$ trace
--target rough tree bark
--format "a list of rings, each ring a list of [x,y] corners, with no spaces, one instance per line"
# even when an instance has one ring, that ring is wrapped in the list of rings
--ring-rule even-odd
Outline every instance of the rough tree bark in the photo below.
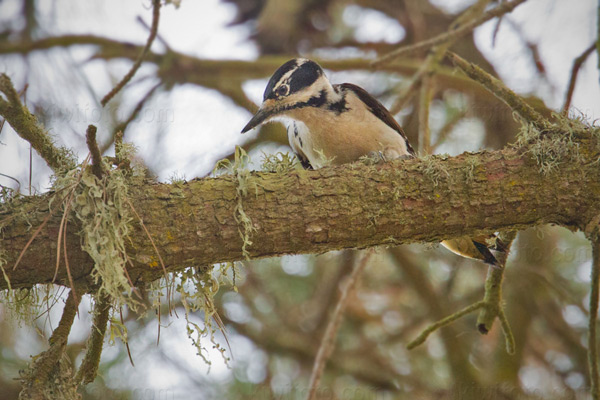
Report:
[[[375,165],[356,164],[313,171],[294,171],[290,173],[253,173],[244,181],[248,192],[240,201],[254,228],[248,238],[254,243],[247,248],[251,258],[304,253],[317,253],[344,248],[422,242],[434,242],[451,237],[502,230],[516,230],[551,222],[573,229],[585,229],[600,212],[600,171],[595,163],[600,155],[595,137],[577,138],[582,157],[565,159],[554,172],[544,175],[533,157],[523,149],[507,149],[492,152],[466,153],[459,156],[397,161]],[[169,271],[195,266],[243,259],[241,232],[245,229],[236,221],[238,185],[233,175],[172,184],[149,183],[131,188],[130,198],[152,236]],[[55,272],[54,257],[62,211],[56,212],[29,247],[15,270],[13,266],[32,234],[48,215],[48,195],[20,199],[0,214],[0,220],[5,223],[1,245],[6,260],[5,271],[14,289],[51,281]],[[128,271],[135,284],[141,284],[159,278],[163,274],[152,245],[138,222],[134,221],[134,231],[130,238],[128,254],[133,264]],[[89,284],[92,261],[81,248],[77,223],[74,218],[69,224],[67,237],[69,264],[74,278],[81,285]],[[56,282],[68,286],[65,268],[61,265]],[[6,282],[1,280],[0,288],[6,288]]]

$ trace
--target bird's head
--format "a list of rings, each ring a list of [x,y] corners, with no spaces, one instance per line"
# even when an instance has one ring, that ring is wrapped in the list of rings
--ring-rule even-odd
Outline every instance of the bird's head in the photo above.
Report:
[[[320,106],[326,102],[328,94],[333,93],[333,88],[319,65],[315,62],[307,59],[297,58],[287,62],[277,69],[270,79],[264,92],[262,104],[257,112],[242,130],[242,134],[277,116],[283,116],[289,111],[308,106]]]

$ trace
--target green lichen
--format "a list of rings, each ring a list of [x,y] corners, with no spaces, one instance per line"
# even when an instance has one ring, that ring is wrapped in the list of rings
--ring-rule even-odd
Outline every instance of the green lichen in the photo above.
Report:
[[[447,153],[442,155],[425,155],[419,158],[423,161],[423,172],[426,177],[430,179],[434,187],[438,186],[441,180],[448,179],[450,175],[442,161],[448,158]]]
[[[544,175],[548,175],[555,171],[563,162],[572,161],[579,163],[590,162],[588,149],[580,147],[580,138],[591,138],[595,140],[596,153],[600,146],[600,127],[592,124],[582,115],[568,118],[561,114],[553,113],[554,124],[549,128],[541,132],[534,124],[522,123],[516,146],[525,150],[538,164],[540,172]],[[600,159],[594,161],[600,162]]]
[[[2,279],[6,282],[7,289],[0,291],[0,302],[4,307],[5,312],[10,315],[10,321],[15,321],[20,327],[23,323],[30,326],[43,312],[43,304],[54,304],[58,295],[51,285],[35,285],[30,288],[12,288],[10,280],[6,272],[7,262],[6,252],[0,249],[0,269],[2,273]]]
[[[580,129],[561,116],[555,130],[549,130],[542,132],[533,124],[529,123],[522,123],[520,131],[518,135],[517,145],[526,149],[526,153],[530,154],[538,164],[540,173],[544,175],[549,175],[559,167],[562,162],[574,159],[580,161],[581,157],[579,150],[579,143],[573,140]]]
[[[88,167],[78,167],[55,179],[53,185],[55,195],[50,202],[62,202],[66,212],[70,210],[81,223],[82,248],[88,253],[95,263],[91,273],[94,282],[100,286],[100,290],[108,294],[119,306],[126,305],[135,310],[141,304],[131,296],[133,288],[126,271],[126,263],[127,259],[125,243],[133,220],[132,206],[128,199],[128,188],[131,183],[142,179],[143,172],[139,167],[113,168],[105,158],[103,167],[106,172],[101,178],[96,177]],[[129,157],[136,149],[123,143],[118,157]]]
[[[213,173],[214,174],[218,171],[223,169],[230,173],[234,177],[236,184],[236,205],[234,211],[234,217],[239,226],[238,229],[242,243],[242,254],[246,259],[250,259],[248,248],[252,243],[250,238],[252,233],[255,229],[252,224],[252,222],[246,213],[243,206],[243,200],[248,194],[248,179],[251,173],[248,168],[249,162],[249,157],[243,148],[236,146],[235,152],[234,163],[227,159],[220,160],[215,166]]]
[[[169,182],[174,185],[180,185],[186,182],[186,178],[184,174],[180,174],[176,172],[174,172],[169,178]]]
[[[465,180],[467,184],[470,184],[474,182],[475,178],[476,169],[481,165],[481,163],[479,159],[475,157],[468,157],[465,161]]]
[[[275,154],[269,154],[263,153],[261,168],[263,171],[268,172],[282,174],[287,174],[292,171],[299,168],[299,163],[296,157],[287,153],[279,152]]]
[[[191,267],[182,272],[177,272],[177,277],[176,292],[180,295],[180,299],[185,311],[185,317],[187,325],[187,334],[196,350],[198,355],[210,366],[211,362],[208,355],[208,350],[204,344],[204,338],[208,338],[213,348],[218,350],[221,354],[225,362],[228,363],[230,358],[225,355],[225,350],[216,339],[215,334],[217,330],[221,330],[225,336],[224,327],[214,305],[214,297],[223,281],[219,279],[213,274],[209,268],[201,268]],[[200,323],[194,321],[191,317],[191,315],[201,311],[204,320]]]

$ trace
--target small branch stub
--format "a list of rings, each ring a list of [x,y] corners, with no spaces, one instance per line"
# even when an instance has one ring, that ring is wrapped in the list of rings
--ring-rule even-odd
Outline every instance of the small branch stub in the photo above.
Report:
[[[86,132],[86,143],[90,152],[92,160],[92,171],[97,178],[101,179],[105,171],[102,164],[102,157],[98,145],[96,141],[96,136],[97,128],[93,125],[89,125]]]

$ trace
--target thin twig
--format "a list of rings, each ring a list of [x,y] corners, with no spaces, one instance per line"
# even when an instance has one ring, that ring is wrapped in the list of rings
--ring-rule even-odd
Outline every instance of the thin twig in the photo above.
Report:
[[[440,130],[435,141],[431,146],[432,151],[436,152],[435,151],[439,146],[445,142],[449,135],[456,126],[468,113],[468,108],[455,113],[444,126]]]
[[[322,339],[314,364],[310,380],[307,400],[315,400],[318,387],[327,362],[335,347],[336,334],[341,324],[343,315],[347,305],[349,296],[357,281],[357,278],[364,269],[374,251],[372,250],[366,252],[358,264],[354,268],[341,291],[340,296]]]
[[[424,77],[431,74],[440,68],[440,63],[444,57],[446,51],[453,45],[457,38],[450,38],[445,42],[431,48],[424,61],[410,79],[409,83],[404,88],[390,109],[392,114],[398,113],[411,99],[416,92]],[[450,25],[450,30],[463,24],[476,19],[482,14],[485,7],[491,0],[479,0],[455,19]]]
[[[136,119],[147,101],[151,98],[153,94],[162,84],[162,82],[159,82],[152,87],[144,96],[143,98],[139,100],[136,106],[127,119],[123,122],[118,124],[116,128],[115,127],[115,132],[121,131],[124,132],[129,124]]]
[[[496,17],[499,17],[511,11],[516,7],[527,0],[516,0],[512,2],[507,2],[463,24],[454,29],[448,31],[433,38],[417,43],[397,49],[387,54],[372,62],[372,66],[375,67],[391,61],[406,53],[423,50],[437,45],[456,40],[467,34],[480,25]]]
[[[593,259],[591,275],[590,311],[589,316],[588,341],[588,358],[591,386],[591,393],[594,400],[600,399],[600,383],[598,363],[597,335],[596,331],[598,310],[599,306],[600,264],[600,240],[597,236],[592,242]]]
[[[65,265],[69,282],[70,288],[74,295],[77,302],[79,302],[76,292],[73,278],[71,273],[70,266],[68,259],[67,248],[67,242],[66,233],[68,221],[68,219],[67,219],[64,226],[65,234],[63,240],[63,249],[65,261]]]
[[[479,301],[468,306],[430,325],[425,329],[413,340],[406,346],[408,350],[412,350],[419,345],[425,342],[429,335],[439,329],[453,322],[470,313],[482,308],[484,305],[484,301]]]
[[[596,48],[596,43],[592,43],[581,55],[574,60],[572,68],[567,92],[562,110],[562,113],[566,115],[570,107],[579,71],[582,66],[587,59]]]
[[[468,76],[481,84],[497,97],[503,101],[524,120],[535,125],[540,131],[544,131],[552,124],[528,104],[523,101],[519,96],[506,86],[502,82],[479,67],[465,60],[461,57],[449,51],[446,54],[447,58],[457,67],[463,71]]]
[[[160,12],[161,0],[153,0],[153,18],[149,38],[148,36],[147,42],[141,53],[136,60],[130,70],[116,86],[101,100],[101,104],[104,106],[130,81],[140,67],[154,40],[157,35]]]
[[[10,179],[17,183],[18,186],[17,187],[16,192],[19,193],[20,193],[20,188],[21,186],[20,181],[13,177],[2,173],[0,173],[0,176],[2,176],[6,178]]]
[[[135,367],[134,363],[130,349],[128,342],[128,341],[127,337],[124,342],[127,352],[129,360],[132,366]],[[119,308],[120,319],[121,325],[124,326],[124,322],[122,310],[122,307]]]
[[[418,123],[419,123],[418,134],[418,144],[419,152],[423,154],[429,154],[431,149],[430,127],[429,122],[430,107],[432,98],[432,77],[430,74],[426,74],[423,78],[421,84],[421,88],[419,98]]]
[[[498,319],[500,320],[501,326],[505,339],[506,349],[507,353],[511,355],[515,353],[515,338],[505,313],[501,307],[498,314]]]
[[[56,267],[52,282],[56,280],[58,273],[60,261],[61,240],[63,243],[64,249],[65,265],[72,292],[75,296],[77,298],[68,260],[66,251],[67,247],[66,234],[68,216],[76,189],[80,182],[83,176],[83,173],[89,161],[90,157],[88,156],[84,161],[76,179],[76,183],[72,187],[70,193],[65,198],[62,203],[65,204],[65,209],[62,216],[58,234],[57,245]]]
[[[155,38],[165,46],[167,52],[171,52],[171,48],[166,40],[161,35],[157,33]],[[141,16],[137,16],[137,21],[143,26],[151,33],[152,32],[152,28]]]

